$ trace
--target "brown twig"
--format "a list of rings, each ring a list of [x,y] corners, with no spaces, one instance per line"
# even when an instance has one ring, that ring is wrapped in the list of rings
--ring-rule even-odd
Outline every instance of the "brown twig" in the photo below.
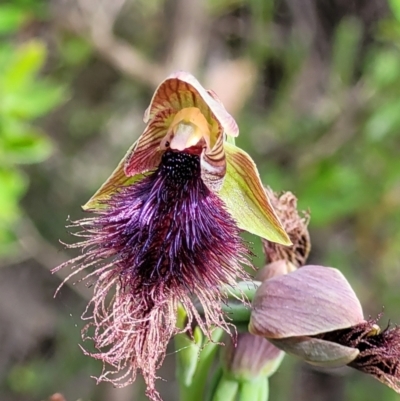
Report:
[[[210,21],[206,13],[206,3],[202,0],[176,0],[175,5],[175,14],[171,26],[172,30],[166,66],[166,71],[170,72],[178,69],[187,71],[196,74],[198,68],[203,60],[210,33],[209,25]]]
[[[152,87],[156,87],[165,75],[164,68],[149,60],[139,51],[130,44],[114,35],[112,29],[116,19],[124,4],[125,0],[109,1],[102,1],[78,0],[74,3],[68,0],[61,0],[54,9],[55,19],[60,26],[88,40],[100,56],[124,74],[132,78],[140,81]]]

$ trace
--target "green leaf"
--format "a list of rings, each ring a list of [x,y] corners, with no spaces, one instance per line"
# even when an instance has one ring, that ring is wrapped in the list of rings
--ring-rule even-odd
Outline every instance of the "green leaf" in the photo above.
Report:
[[[360,210],[367,204],[372,201],[371,196],[366,195],[366,187],[363,181],[361,173],[355,166],[354,163],[332,162],[327,161],[318,164],[309,170],[303,171],[302,179],[308,184],[300,186],[298,193],[299,205],[299,209],[310,209],[312,216],[312,222],[314,226],[320,226],[331,224],[336,220]]]
[[[398,51],[394,49],[381,49],[378,51],[372,52],[372,56],[369,63],[367,67],[366,75],[374,89],[377,87],[380,89],[384,88],[390,85],[395,85],[400,77],[400,57]]]
[[[389,0],[389,5],[394,15],[394,16],[399,23],[400,21],[400,0]]]
[[[45,46],[41,41],[33,40],[18,47],[13,58],[8,64],[0,79],[0,87],[5,92],[17,91],[34,80],[37,74],[43,65],[46,57],[46,50]]]
[[[0,4],[0,34],[9,34],[14,32],[18,30],[18,29],[22,23],[26,18],[26,12],[19,7],[15,5],[11,4]]]
[[[248,154],[242,150],[226,142],[225,141],[224,147],[226,155],[227,165],[227,169],[222,189],[220,190],[219,195],[225,203],[230,213],[237,223],[239,228],[268,240],[286,245],[290,245],[291,243],[289,238],[278,218],[265,192],[256,167],[254,163]]]
[[[0,132],[2,134],[0,140],[0,159],[5,161],[5,163],[12,164],[36,163],[44,160],[51,154],[52,148],[52,142],[39,131],[18,121],[7,121],[8,124],[3,124],[2,129]]]
[[[365,133],[369,140],[378,141],[385,139],[389,135],[393,133],[397,133],[400,128],[400,99],[394,99],[386,102],[380,106],[376,108],[373,114],[367,120],[365,126]]]
[[[62,102],[65,95],[65,89],[48,81],[40,81],[38,82],[34,82],[21,88],[17,91],[5,93],[3,99],[1,107],[3,113],[11,116],[15,118],[28,119],[33,119],[43,115]]]
[[[4,168],[0,168],[0,224],[5,227],[11,224],[19,217],[20,213],[18,202],[27,188],[27,182],[24,176],[20,173],[14,170]]]

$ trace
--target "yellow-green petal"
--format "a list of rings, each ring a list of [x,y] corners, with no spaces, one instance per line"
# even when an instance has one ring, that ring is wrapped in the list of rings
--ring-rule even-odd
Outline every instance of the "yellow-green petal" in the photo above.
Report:
[[[223,185],[219,193],[219,195],[225,203],[230,213],[237,223],[239,228],[254,234],[267,240],[285,245],[291,245],[291,242],[272,206],[266,194],[260,179],[256,166],[248,154],[230,143],[225,142],[224,146],[227,163],[227,170]]]
[[[108,199],[121,187],[130,185],[138,181],[145,176],[142,174],[137,174],[133,176],[128,177],[125,173],[125,166],[126,160],[131,154],[136,145],[136,142],[128,151],[125,157],[121,161],[111,175],[106,181],[96,192],[89,200],[86,204],[81,207],[84,211],[91,210],[101,209],[105,207],[104,201]]]
[[[166,109],[155,116],[149,123],[145,130],[135,143],[131,147],[112,174],[100,188],[89,200],[86,204],[82,206],[83,210],[91,210],[104,208],[104,202],[121,187],[133,184],[144,177],[144,173],[154,169],[158,166],[161,160],[161,156],[165,149],[160,149],[160,142],[166,134],[170,124],[175,114],[171,110]]]

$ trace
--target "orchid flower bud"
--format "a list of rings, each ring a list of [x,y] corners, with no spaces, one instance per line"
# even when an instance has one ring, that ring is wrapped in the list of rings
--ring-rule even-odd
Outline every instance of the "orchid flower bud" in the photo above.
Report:
[[[277,370],[284,356],[284,353],[262,337],[255,336],[247,332],[243,332],[238,334],[235,342],[228,336],[225,341],[226,346],[222,349],[221,356],[221,367],[214,387],[212,391],[211,401],[232,401],[236,400],[243,401],[268,401],[268,378]]]
[[[221,355],[224,369],[230,377],[241,382],[252,380],[260,376],[267,378],[273,374],[279,366],[282,360],[284,353],[262,337],[255,336],[247,332],[239,333],[236,340],[236,344],[232,339],[227,338],[226,345],[222,350]]]
[[[400,393],[400,327],[381,330],[377,324],[377,320],[365,320],[360,302],[347,280],[337,269],[319,266],[305,266],[289,274],[272,278],[262,283],[256,292],[253,302],[249,330],[253,334],[264,337],[277,347],[288,353],[299,357],[311,364],[323,367],[349,366],[371,375]]]

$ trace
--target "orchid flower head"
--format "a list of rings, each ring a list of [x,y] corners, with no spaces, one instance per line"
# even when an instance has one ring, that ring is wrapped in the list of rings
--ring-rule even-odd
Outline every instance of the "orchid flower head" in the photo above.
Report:
[[[250,253],[240,234],[243,229],[268,240],[290,245],[290,241],[263,188],[256,166],[248,154],[234,145],[234,139],[238,134],[238,125],[213,92],[205,90],[193,76],[185,72],[177,72],[165,79],[156,90],[144,117],[147,127],[107,180],[83,207],[92,216],[74,223],[84,240],[72,246],[82,248],[82,255],[56,268],[55,271],[70,264],[74,269],[70,276],[82,271],[88,271],[87,278],[94,282],[94,292],[84,317],[90,321],[83,334],[93,341],[97,352],[87,353],[104,362],[104,370],[98,381],[110,381],[119,387],[135,381],[137,371],[141,372],[147,384],[147,395],[153,400],[161,399],[155,388],[156,372],[164,360],[169,339],[176,334],[190,331],[195,323],[209,339],[215,327],[229,331],[221,305],[225,295],[219,290],[222,285],[235,286],[238,279],[247,279],[247,273],[242,266],[250,264]],[[184,327],[177,325],[177,307],[185,309],[187,317]],[[201,304],[202,314],[197,311],[196,304]]]

